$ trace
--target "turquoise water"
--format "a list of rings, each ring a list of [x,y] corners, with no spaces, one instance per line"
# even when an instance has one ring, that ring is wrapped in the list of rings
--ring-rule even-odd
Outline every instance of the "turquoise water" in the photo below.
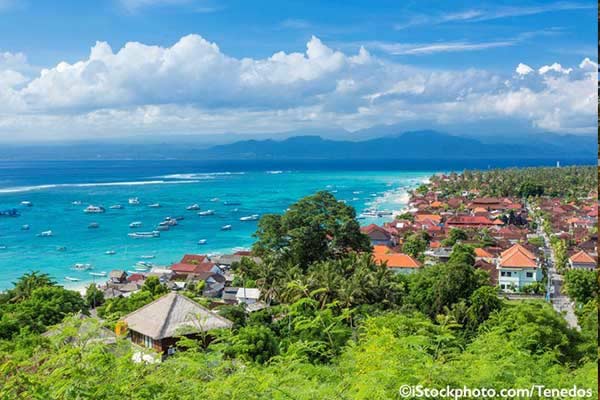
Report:
[[[282,170],[210,171],[210,166],[202,166],[170,164],[164,168],[155,163],[145,165],[136,163],[122,165],[65,163],[37,165],[0,164],[0,210],[17,208],[21,215],[15,218],[0,217],[0,290],[10,287],[12,282],[26,271],[37,270],[48,273],[65,286],[80,286],[95,279],[86,271],[76,271],[71,268],[75,263],[90,263],[96,272],[118,268],[129,270],[144,256],[156,256],[150,262],[159,265],[167,265],[179,260],[184,253],[222,253],[251,246],[257,221],[241,222],[239,218],[250,214],[282,213],[291,204],[302,197],[320,190],[328,190],[360,211],[375,206],[379,209],[402,209],[408,199],[407,192],[431,175],[432,171],[318,171]],[[186,218],[157,238],[137,239],[127,237],[130,232],[151,230],[167,216],[182,216]],[[202,210],[215,209],[215,215],[203,217],[185,208],[192,204],[198,204]],[[102,214],[87,214],[82,211],[89,204],[103,206],[107,211]],[[130,229],[129,223],[141,220],[142,228]],[[139,197],[140,205],[128,205],[130,197]],[[53,237],[38,237],[39,232],[52,230]],[[64,280],[65,276],[79,278],[82,282],[72,283]],[[92,221],[100,224],[98,229],[87,228]],[[231,230],[222,232],[221,227],[228,224],[233,225]],[[113,204],[122,204],[124,209],[109,209]],[[241,203],[234,206],[225,206],[224,201]],[[31,207],[21,205],[22,200],[32,202]],[[161,208],[149,208],[152,203],[159,203]],[[197,245],[199,239],[207,240],[206,245]],[[367,224],[375,220],[363,219],[360,223]],[[20,229],[26,224],[31,226],[27,231]],[[115,255],[104,254],[111,249]],[[77,200],[81,205],[72,205]]]

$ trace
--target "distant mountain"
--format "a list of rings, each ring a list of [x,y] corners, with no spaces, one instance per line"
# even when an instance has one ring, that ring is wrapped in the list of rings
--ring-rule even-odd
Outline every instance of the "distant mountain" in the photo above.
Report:
[[[99,160],[106,159],[159,160],[168,159],[191,160],[308,160],[312,159],[331,160],[349,159],[354,160],[384,159],[393,160],[423,160],[432,159],[449,160],[472,159],[552,159],[556,160],[577,159],[589,159],[592,164],[597,156],[597,145],[595,136],[558,135],[546,134],[505,137],[480,139],[473,137],[457,136],[430,130],[395,133],[389,128],[388,135],[359,141],[355,135],[351,140],[326,139],[319,135],[303,135],[279,139],[245,140],[211,146],[204,140],[194,140],[194,136],[186,136],[184,140],[170,140],[139,142],[86,142],[38,145],[3,145],[0,149],[0,160]]]
[[[217,146],[207,149],[202,156],[213,159],[236,158],[247,159],[426,159],[430,158],[459,159],[543,158],[588,157],[595,158],[595,144],[583,146],[584,140],[576,146],[565,146],[559,142],[555,144],[546,142],[532,143],[526,141],[516,140],[512,143],[485,143],[476,139],[456,136],[429,130],[408,132],[361,141],[341,141],[326,139],[316,136],[298,136],[279,141],[271,140],[252,140]]]

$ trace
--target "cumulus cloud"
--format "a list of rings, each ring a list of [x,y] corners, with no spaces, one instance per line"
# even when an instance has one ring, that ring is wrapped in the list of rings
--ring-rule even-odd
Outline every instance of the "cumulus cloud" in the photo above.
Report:
[[[516,71],[517,74],[522,76],[527,75],[532,72],[533,72],[533,69],[529,66],[525,64],[521,63],[519,63],[515,71]]]
[[[106,42],[96,42],[86,58],[72,63],[62,62],[34,73],[24,55],[0,52],[0,139],[7,139],[17,133],[23,138],[65,137],[180,132],[190,133],[243,132],[271,132],[307,128],[324,128],[341,127],[352,130],[383,124],[429,127],[460,126],[469,123],[484,125],[487,121],[518,121],[529,129],[559,132],[593,132],[595,128],[597,64],[585,58],[576,70],[557,63],[547,66],[536,66],[538,73],[533,75],[534,68],[521,62],[513,72],[500,73],[477,69],[443,71],[408,65],[376,57],[363,47],[353,54],[338,51],[312,36],[303,52],[277,52],[266,58],[236,58],[222,52],[218,45],[198,35],[187,35],[168,47],[129,42],[116,51]]]
[[[557,73],[565,74],[569,74],[574,69],[570,68],[563,68],[561,64],[557,63],[553,63],[552,65],[545,65],[539,68],[538,72],[543,75],[551,71],[553,71]]]

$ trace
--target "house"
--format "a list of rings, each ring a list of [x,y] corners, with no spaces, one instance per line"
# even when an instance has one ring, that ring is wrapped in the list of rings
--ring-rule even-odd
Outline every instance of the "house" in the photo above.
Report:
[[[239,287],[236,294],[236,299],[239,304],[252,304],[258,301],[260,297],[260,290],[256,288],[251,288]]]
[[[481,248],[475,248],[474,251],[476,260],[482,260],[491,263],[495,257],[493,257],[495,256],[486,250],[487,249]]]
[[[222,274],[222,269],[212,262],[210,260],[206,255],[192,255],[186,254],[179,263],[172,264],[170,268],[174,275],[182,276],[193,275],[209,272]]]
[[[377,245],[381,244],[384,245],[393,246],[394,242],[392,234],[384,228],[379,226],[375,224],[371,224],[361,228],[361,232],[369,237],[370,240],[373,245]]]
[[[542,277],[542,272],[540,266],[534,253],[520,244],[516,244],[501,253],[497,261],[498,281],[501,289],[505,291],[517,291],[528,285],[541,281]]]
[[[238,289],[238,287],[229,287],[229,286],[224,288],[222,294],[222,301],[230,304],[234,304],[238,302],[236,297]]]
[[[411,273],[416,271],[422,267],[421,263],[412,257],[406,254],[400,253],[395,253],[388,252],[384,253],[374,253],[373,258],[376,263],[381,265],[385,264],[389,269],[396,273]]]
[[[569,257],[569,264],[570,268],[575,269],[583,269],[592,271],[597,268],[597,261],[591,256],[587,253],[582,250]]]
[[[111,270],[109,274],[109,281],[110,283],[119,284],[124,283],[126,282],[127,274],[124,270]]]
[[[457,215],[450,218],[445,222],[448,227],[459,228],[475,228],[490,227],[495,225],[493,221],[488,218],[483,216]]]
[[[201,333],[219,329],[229,329],[234,325],[231,321],[214,313],[192,300],[180,294],[171,292],[127,315],[117,324],[116,331],[117,335],[121,335],[125,331],[133,343],[143,347],[152,349],[163,354],[171,354],[175,351],[175,347],[179,337],[184,335],[193,337]]]

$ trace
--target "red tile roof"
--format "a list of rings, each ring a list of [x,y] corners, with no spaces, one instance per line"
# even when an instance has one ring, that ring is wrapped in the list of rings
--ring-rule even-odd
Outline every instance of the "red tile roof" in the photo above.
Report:
[[[596,260],[591,256],[582,250],[577,253],[573,255],[569,258],[573,263],[584,264],[596,264]]]
[[[421,264],[416,260],[410,256],[406,254],[400,253],[393,253],[391,254],[374,254],[373,258],[376,263],[381,264],[386,263],[388,268],[420,268]]]
[[[182,259],[180,262],[186,264],[191,264],[207,262],[209,261],[206,255],[205,255],[186,254]]]
[[[537,263],[534,255],[528,250],[519,244],[516,244],[501,254],[500,267],[509,268],[537,268]]]
[[[461,226],[490,226],[495,224],[488,218],[484,216],[474,216],[460,215],[449,218],[446,224],[450,226],[452,225]]]

